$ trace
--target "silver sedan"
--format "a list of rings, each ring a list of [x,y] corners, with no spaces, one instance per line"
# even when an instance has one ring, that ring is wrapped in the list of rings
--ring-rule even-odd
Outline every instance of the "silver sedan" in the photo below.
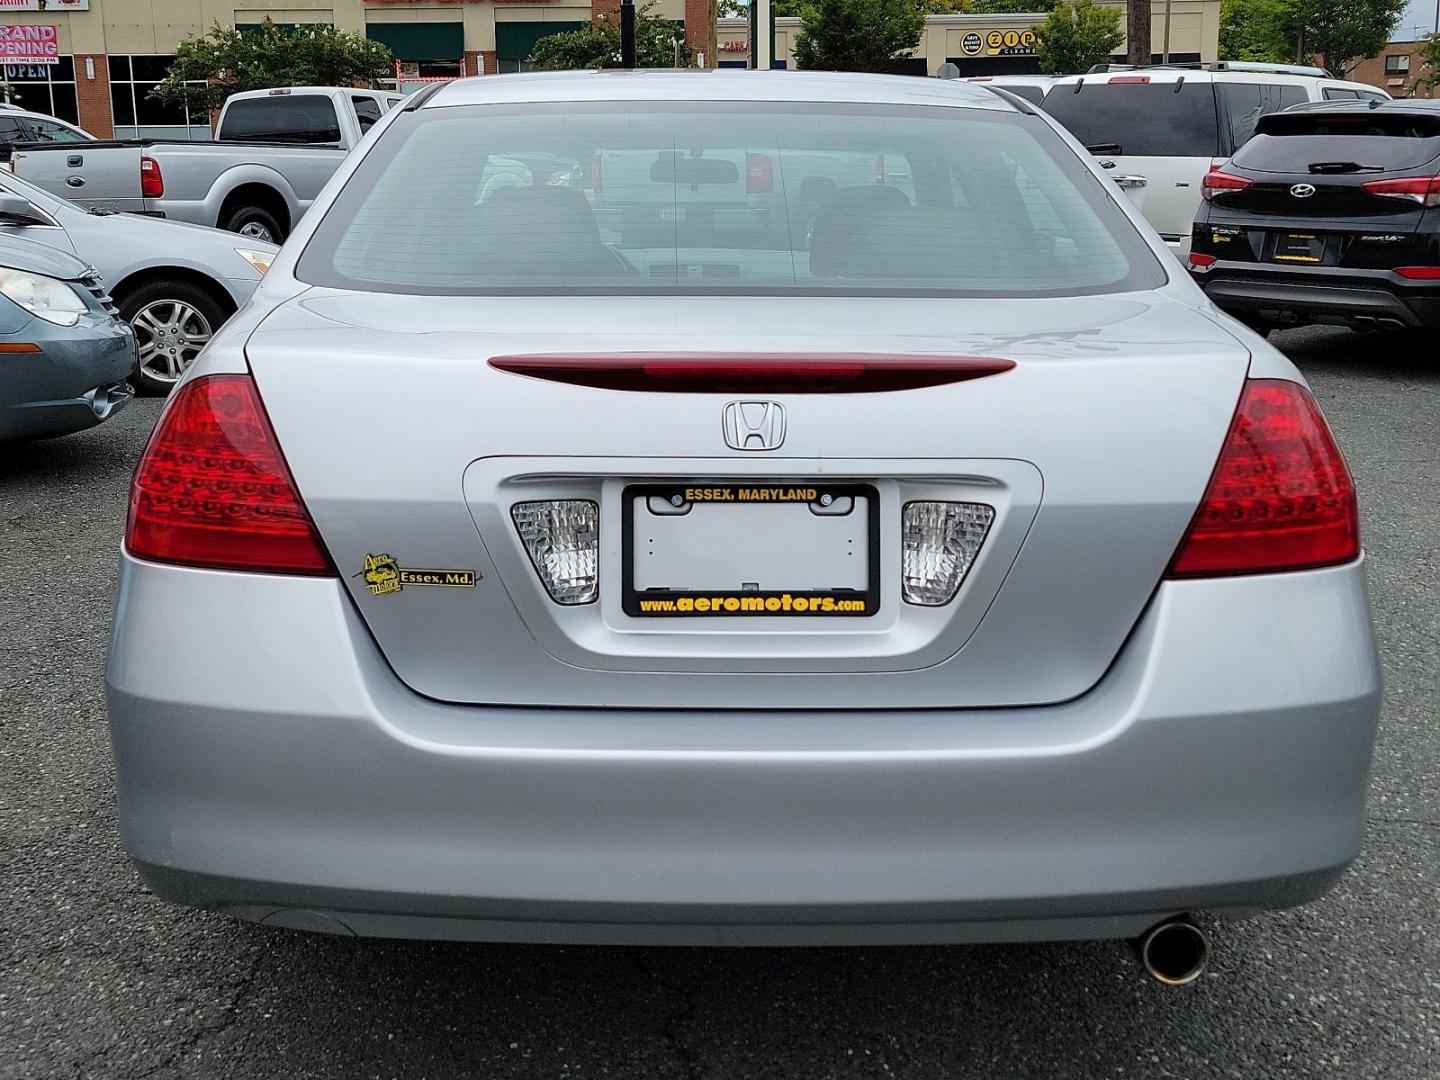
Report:
[[[1171,982],[1195,978],[1205,953],[1189,912],[1236,916],[1318,898],[1357,855],[1380,691],[1351,475],[1299,373],[1273,347],[1212,309],[1103,171],[1044,114],[980,86],[887,76],[723,73],[541,75],[459,81],[412,97],[340,171],[243,310],[184,377],[135,476],[107,684],[125,844],[158,895],[263,923],[341,933],[559,942],[861,943],[1146,936],[1152,971]]]
[[[84,209],[0,169],[0,235],[33,241],[76,254],[97,269],[111,291],[122,318],[133,327],[141,363],[134,377],[138,389],[148,393],[168,393],[224,321],[248,298],[278,249],[274,244],[210,228],[144,216]]]

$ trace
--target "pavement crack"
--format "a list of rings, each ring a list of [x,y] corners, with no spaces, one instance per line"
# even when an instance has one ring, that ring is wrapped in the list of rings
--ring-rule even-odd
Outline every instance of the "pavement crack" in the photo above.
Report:
[[[179,1076],[188,1075],[183,1063],[187,1055],[203,1042],[211,1041],[222,1035],[234,1025],[239,1018],[241,1007],[253,991],[265,956],[264,950],[257,947],[248,970],[238,980],[229,1001],[221,1009],[222,1016],[219,1022],[212,1026],[201,1026],[178,1041],[175,1049],[162,1060],[138,1075],[137,1080],[143,1080],[160,1075],[167,1070],[174,1069]]]
[[[673,1010],[663,1019],[662,1030],[665,1042],[672,1054],[681,1064],[686,1078],[697,1078],[701,1075],[699,1054],[681,1037],[681,1029],[698,1015],[693,995],[687,987],[667,977],[648,962],[645,950],[636,950],[636,964],[641,973],[679,1000],[679,1007]]]

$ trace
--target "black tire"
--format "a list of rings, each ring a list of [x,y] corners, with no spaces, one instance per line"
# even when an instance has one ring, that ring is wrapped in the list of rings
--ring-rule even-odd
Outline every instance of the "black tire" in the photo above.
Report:
[[[282,243],[285,237],[285,231],[277,217],[268,210],[258,206],[239,206],[229,212],[221,223],[223,229],[277,244]]]
[[[173,279],[149,281],[116,297],[121,316],[135,330],[141,363],[132,381],[141,394],[166,396],[203,346],[228,317],[227,311],[212,294],[191,282]]]

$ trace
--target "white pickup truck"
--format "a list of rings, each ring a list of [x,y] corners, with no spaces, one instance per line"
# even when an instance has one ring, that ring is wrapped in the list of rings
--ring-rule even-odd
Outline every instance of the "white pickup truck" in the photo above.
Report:
[[[136,140],[17,146],[13,156],[13,171],[33,183],[85,208],[138,213],[222,228],[266,241],[281,242],[349,152],[375,122],[403,99],[393,92],[337,87],[292,87],[238,93],[227,99],[220,114],[216,141]]]

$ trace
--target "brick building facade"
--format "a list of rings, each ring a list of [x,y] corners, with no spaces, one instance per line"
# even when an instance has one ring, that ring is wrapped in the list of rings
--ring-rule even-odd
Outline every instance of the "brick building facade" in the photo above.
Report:
[[[1422,72],[1423,60],[1420,55],[1421,42],[1390,42],[1381,53],[1358,64],[1350,76],[1354,80],[1376,86],[1386,90],[1393,97],[1437,97],[1435,90],[1412,91],[1411,86]]]

